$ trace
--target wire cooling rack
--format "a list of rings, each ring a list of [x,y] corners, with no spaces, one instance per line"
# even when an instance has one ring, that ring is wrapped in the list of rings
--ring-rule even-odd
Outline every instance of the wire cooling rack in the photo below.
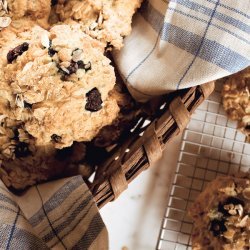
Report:
[[[177,166],[174,176],[173,182],[170,191],[166,212],[164,216],[160,233],[157,245],[157,250],[177,250],[191,249],[192,220],[187,216],[187,210],[200,192],[205,188],[207,184],[217,176],[222,175],[228,175],[239,172],[245,172],[249,170],[250,164],[250,144],[245,143],[245,136],[236,130],[236,123],[228,120],[221,104],[221,94],[222,83],[218,83],[214,92],[196,111],[192,117],[190,122],[183,134],[182,143]]]

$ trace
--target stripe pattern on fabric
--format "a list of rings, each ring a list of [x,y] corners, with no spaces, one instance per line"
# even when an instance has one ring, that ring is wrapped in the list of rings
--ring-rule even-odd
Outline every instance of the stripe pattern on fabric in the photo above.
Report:
[[[185,88],[197,85],[229,75],[244,69],[250,65],[250,0],[173,0],[169,1],[155,0],[147,0],[143,2],[141,9],[134,18],[132,34],[125,39],[125,47],[120,51],[115,51],[113,54],[122,76],[125,80],[132,95],[139,101],[147,101],[151,96],[160,95],[181,88]],[[162,5],[165,4],[165,13],[163,10]]]
[[[0,182],[0,243],[1,249],[11,250],[12,249],[73,249],[108,249],[108,241],[106,229],[90,192],[80,176],[69,178],[40,185],[31,188],[20,196],[15,196],[7,190],[2,182]]]

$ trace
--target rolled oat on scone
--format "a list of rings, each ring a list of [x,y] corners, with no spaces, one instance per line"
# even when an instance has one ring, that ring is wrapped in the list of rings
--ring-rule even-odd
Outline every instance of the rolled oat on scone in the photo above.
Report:
[[[29,19],[34,21],[41,26],[48,28],[48,20],[51,10],[51,0],[38,0],[34,1],[26,0],[0,0],[0,29],[5,28],[13,21],[17,21],[23,18],[24,18],[28,17]]]
[[[136,10],[140,7],[142,0],[113,0],[109,1],[103,0],[88,0],[84,1],[78,0],[58,0],[53,9],[59,17],[59,20],[63,22],[69,23],[73,20],[81,24],[84,32],[94,38],[102,42],[109,47],[114,47],[119,50],[123,45],[123,41],[124,37],[130,34],[131,30],[132,17]]]

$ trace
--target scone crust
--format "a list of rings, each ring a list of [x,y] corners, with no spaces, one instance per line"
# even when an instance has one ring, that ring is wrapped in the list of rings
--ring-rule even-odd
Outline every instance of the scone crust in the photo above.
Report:
[[[249,216],[250,210],[250,182],[248,177],[242,178],[226,176],[228,177],[220,177],[208,184],[206,188],[199,196],[189,211],[190,215],[194,221],[194,227],[192,237],[192,243],[193,249],[199,250],[218,249],[228,250],[231,249],[245,249],[249,248],[250,232],[250,220]]]
[[[223,99],[223,106],[229,117],[229,118],[238,122],[238,127],[247,137],[247,141],[250,141],[250,66],[244,70],[230,77],[225,83],[223,87],[222,95]]]
[[[109,46],[112,46],[119,50],[123,45],[123,38],[131,33],[131,29],[132,17],[136,10],[140,7],[142,0],[110,0],[112,1],[100,0],[97,1],[93,0],[88,0],[84,1],[76,0],[68,0],[70,1],[59,0],[57,5],[55,7],[55,12],[59,15],[59,19],[64,22],[69,23],[73,20],[78,22],[82,24],[82,29],[85,33]]]

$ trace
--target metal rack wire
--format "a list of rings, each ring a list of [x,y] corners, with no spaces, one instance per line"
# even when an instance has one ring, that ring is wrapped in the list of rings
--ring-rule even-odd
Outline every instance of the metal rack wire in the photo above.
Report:
[[[213,179],[220,175],[227,175],[239,172],[245,172],[249,170],[250,162],[250,144],[245,143],[245,136],[236,130],[236,123],[228,119],[221,104],[221,84],[217,84],[215,92],[197,109],[183,135],[181,148],[177,165],[167,204],[166,212],[164,216],[157,245],[157,250],[171,250],[175,249],[182,250],[191,249],[191,244],[192,222],[188,216],[187,212],[189,207],[198,195],[206,186]]]

